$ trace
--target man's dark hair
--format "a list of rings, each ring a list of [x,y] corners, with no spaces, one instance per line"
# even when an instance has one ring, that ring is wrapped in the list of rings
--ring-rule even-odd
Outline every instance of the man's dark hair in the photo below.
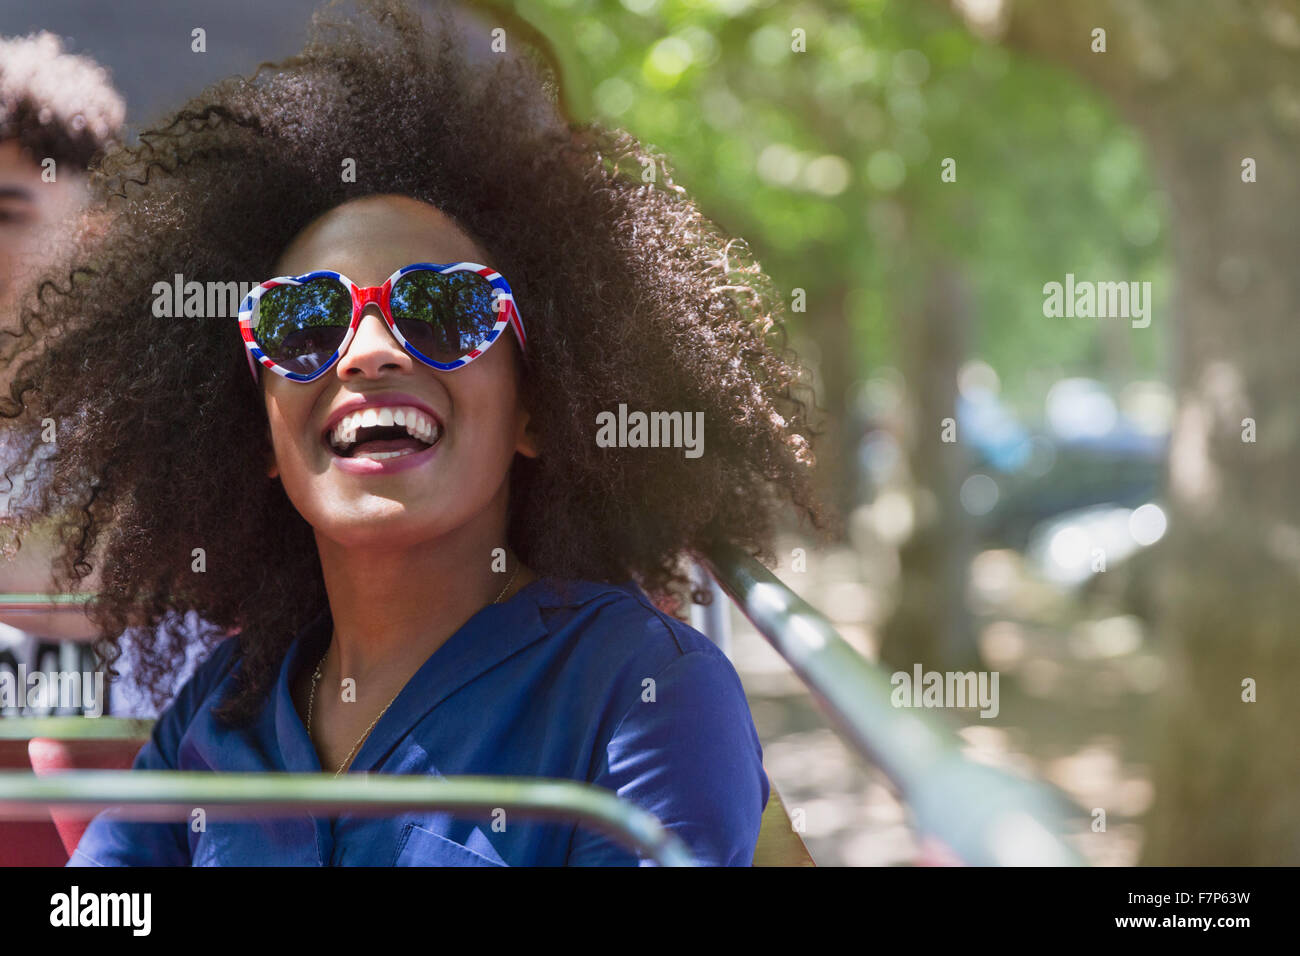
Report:
[[[0,38],[0,142],[14,140],[31,152],[35,162],[52,157],[59,166],[70,165],[85,171],[94,157],[118,141],[125,116],[125,101],[112,85],[108,71],[90,58],[64,52],[60,38],[46,31],[19,38]]]

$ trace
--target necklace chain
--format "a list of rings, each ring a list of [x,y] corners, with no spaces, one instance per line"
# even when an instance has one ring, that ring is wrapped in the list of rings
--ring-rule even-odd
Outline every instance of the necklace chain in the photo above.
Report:
[[[352,747],[334,775],[338,776],[342,774],[349,764],[358,748],[400,694],[401,688],[375,718]],[[328,653],[328,647],[318,662],[313,674],[309,700],[306,729],[311,740],[312,717],[315,691],[322,676],[321,671],[325,657]],[[501,590],[491,603],[495,604],[499,602],[514,582],[521,566],[517,565],[514,572]]]

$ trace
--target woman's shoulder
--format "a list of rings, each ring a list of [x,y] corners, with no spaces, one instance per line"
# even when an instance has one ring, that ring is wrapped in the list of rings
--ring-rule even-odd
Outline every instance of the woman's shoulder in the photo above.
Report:
[[[218,639],[210,650],[197,665],[191,679],[201,685],[215,685],[231,673],[238,665],[238,655],[240,644],[239,634],[233,634]]]
[[[635,585],[579,581],[570,583],[568,594],[538,601],[553,636],[568,635],[569,640],[553,645],[553,660],[563,657],[563,666],[548,670],[548,688],[569,706],[579,700],[587,703],[590,756],[586,779],[634,802],[687,841],[699,861],[711,865],[748,865],[752,860],[761,817],[771,789],[762,767],[762,749],[740,678],[727,656],[705,635],[658,607]],[[628,855],[597,835],[578,835],[567,860],[570,865],[603,865],[625,861]]]
[[[187,723],[204,704],[211,699],[222,683],[228,679],[238,666],[239,636],[235,635],[219,639],[211,649],[201,656],[190,675],[180,687],[164,715]]]
[[[739,703],[745,700],[742,684],[730,660],[715,643],[687,623],[659,609],[633,581],[621,584],[577,580],[554,582],[547,580],[535,596],[551,655],[563,657],[565,673],[576,686],[633,700],[638,699],[647,685],[665,680],[688,684],[698,692]]]
[[[598,640],[604,645],[619,652],[663,657],[666,663],[685,655],[698,652],[710,656],[726,657],[711,640],[685,622],[660,609],[633,581],[615,583],[568,579],[560,580],[547,578],[539,581],[535,599],[545,626],[552,634],[562,630],[577,640]]]

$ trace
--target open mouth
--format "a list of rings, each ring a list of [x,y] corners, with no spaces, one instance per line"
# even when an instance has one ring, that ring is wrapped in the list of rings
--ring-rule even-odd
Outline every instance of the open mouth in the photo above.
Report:
[[[386,406],[378,408],[367,408],[349,414],[340,419],[324,437],[332,452],[341,458],[366,458],[374,460],[397,458],[421,452],[438,443],[443,431],[441,424],[429,414],[411,406]]]

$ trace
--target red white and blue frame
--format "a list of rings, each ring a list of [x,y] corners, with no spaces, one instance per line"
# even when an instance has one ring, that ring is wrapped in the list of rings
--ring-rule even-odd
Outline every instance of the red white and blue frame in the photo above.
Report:
[[[526,345],[526,334],[509,285],[498,271],[476,263],[460,262],[451,264],[419,263],[408,265],[394,272],[380,287],[361,287],[337,271],[321,270],[297,276],[287,276],[270,279],[250,291],[242,303],[239,312],[239,328],[246,347],[250,371],[257,382],[259,364],[292,381],[311,382],[331,369],[347,349],[360,323],[361,316],[368,305],[376,303],[389,330],[405,350],[426,365],[439,370],[447,371],[463,367],[485,352],[508,326],[513,329],[522,351]],[[487,280],[496,291],[495,307],[500,317],[495,325],[473,349],[451,363],[438,362],[422,354],[404,338],[391,314],[390,293],[397,280],[414,271],[435,271],[443,274],[461,271],[474,272]],[[293,372],[278,365],[264,353],[254,337],[253,318],[259,299],[270,289],[283,285],[299,285],[319,278],[335,278],[349,290],[352,298],[352,314],[348,329],[337,350],[321,366],[310,373]]]

